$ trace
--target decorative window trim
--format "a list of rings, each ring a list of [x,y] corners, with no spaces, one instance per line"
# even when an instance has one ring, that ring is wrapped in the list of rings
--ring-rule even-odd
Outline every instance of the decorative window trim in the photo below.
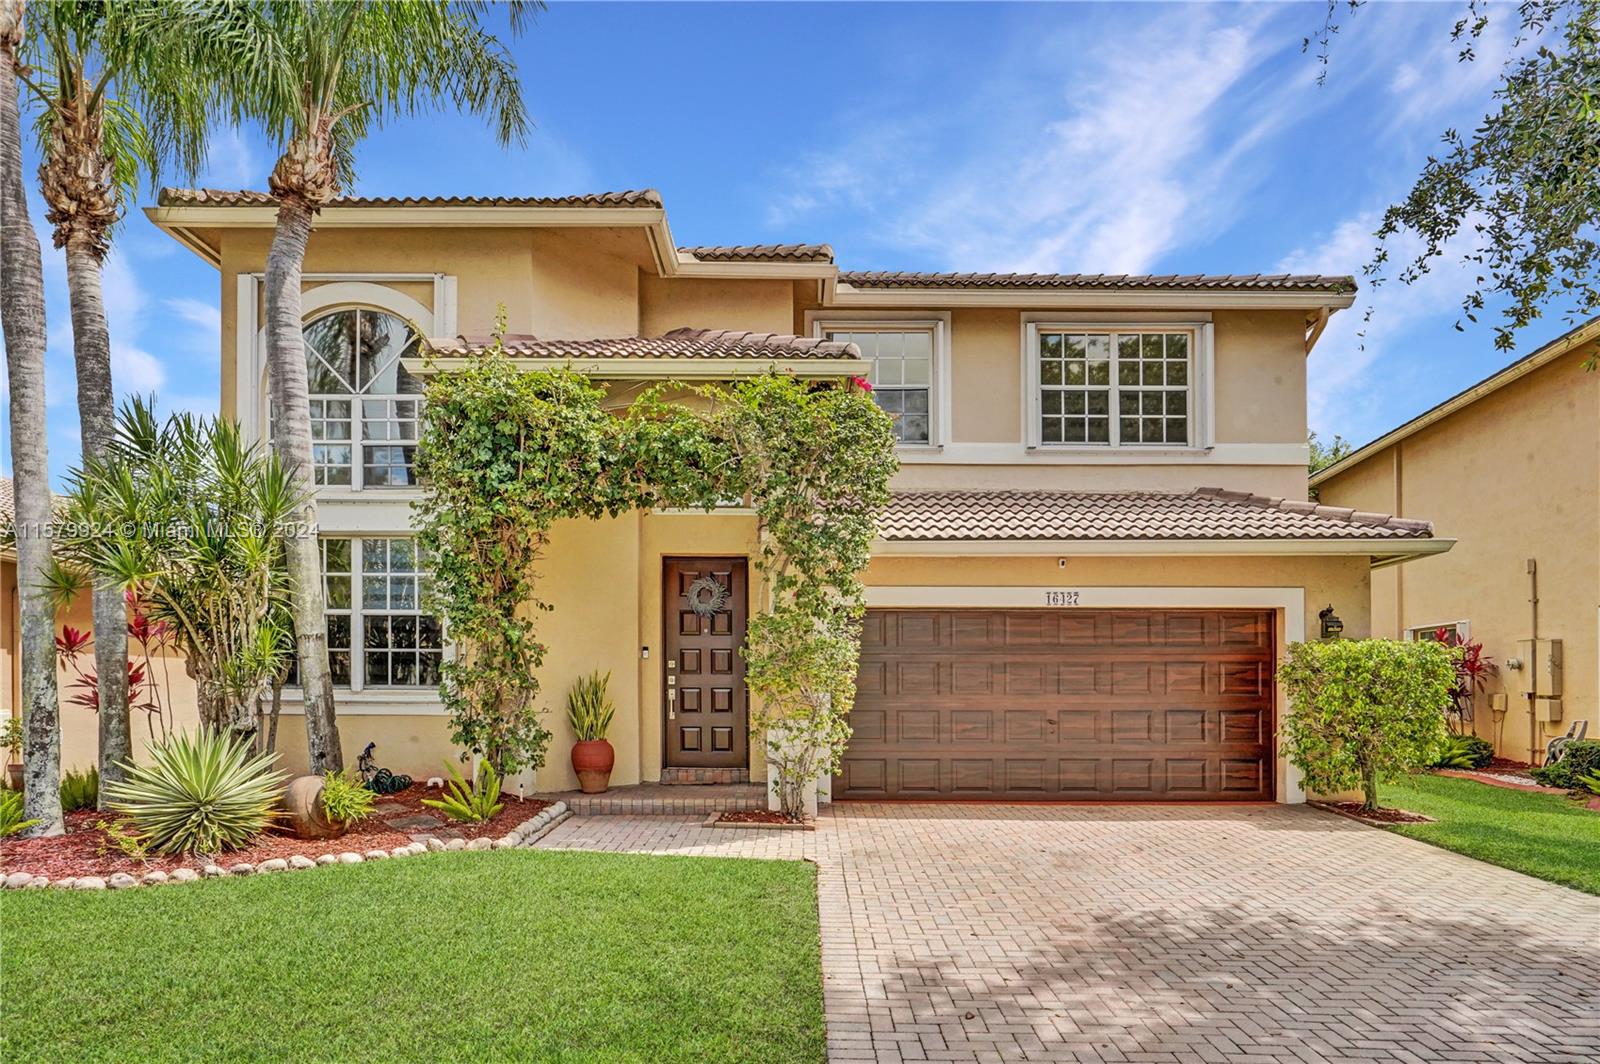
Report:
[[[805,313],[806,329],[811,336],[821,338],[830,330],[875,331],[897,331],[926,330],[932,333],[933,356],[931,368],[929,441],[925,443],[900,443],[897,449],[908,452],[937,451],[949,443],[952,420],[951,369],[951,313],[945,312],[876,310],[867,311],[812,310]]]
[[[322,283],[302,293],[302,323],[341,307],[363,307],[387,311],[414,322],[427,336],[454,335],[457,331],[457,281],[453,275],[425,273],[409,274],[346,274],[306,273],[301,280]],[[267,428],[266,333],[260,310],[262,273],[240,273],[236,280],[236,357],[234,391],[234,412],[247,442],[265,441]],[[426,282],[433,284],[432,309],[396,289],[391,284]]]
[[[1085,454],[1191,455],[1208,453],[1214,446],[1214,327],[1210,320],[1191,317],[1183,319],[1099,317],[1091,319],[1055,314],[1026,314],[1022,316],[1021,344],[1025,448],[1032,454],[1078,453]],[[1040,331],[1133,333],[1138,332],[1188,332],[1191,336],[1189,404],[1190,414],[1188,445],[1045,443],[1041,437],[1042,402],[1038,348]],[[1114,379],[1109,390],[1114,399],[1118,388]],[[1119,414],[1112,408],[1110,418],[1115,419]]]

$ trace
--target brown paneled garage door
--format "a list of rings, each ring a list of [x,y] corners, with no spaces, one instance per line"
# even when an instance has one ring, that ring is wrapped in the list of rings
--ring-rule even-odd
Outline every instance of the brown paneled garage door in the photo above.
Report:
[[[846,799],[1189,801],[1272,799],[1273,617],[1267,612],[1220,610],[1078,610],[874,609],[866,616],[856,705],[850,718],[854,733],[833,794]]]

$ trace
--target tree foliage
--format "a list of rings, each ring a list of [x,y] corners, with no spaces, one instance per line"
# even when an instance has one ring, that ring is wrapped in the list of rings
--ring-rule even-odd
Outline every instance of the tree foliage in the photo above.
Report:
[[[796,795],[834,767],[850,732],[843,721],[853,699],[863,598],[860,579],[896,464],[890,420],[865,393],[848,384],[813,384],[776,372],[736,383],[683,390],[664,385],[649,389],[619,414],[606,409],[606,390],[569,371],[520,373],[496,345],[428,381],[428,416],[416,464],[428,494],[417,504],[421,545],[435,556],[435,594],[458,654],[444,666],[445,696],[458,743],[507,771],[542,764],[548,733],[539,723],[537,673],[547,649],[536,635],[538,613],[551,607],[538,597],[536,567],[556,520],[596,518],[657,506],[711,510],[722,500],[747,497],[758,515],[758,569],[764,578],[764,603],[746,628],[747,682],[758,700],[757,728],[782,722],[822,740],[820,751],[777,770],[802,777]]]
[[[1491,300],[1505,303],[1495,342],[1502,351],[1514,349],[1516,332],[1542,315],[1547,305],[1560,303],[1571,323],[1600,311],[1600,0],[1525,0],[1515,7],[1518,25],[1513,54],[1506,62],[1488,114],[1474,131],[1445,130],[1439,153],[1429,156],[1407,196],[1387,209],[1377,232],[1378,246],[1364,271],[1375,287],[1391,276],[1390,244],[1398,235],[1415,236],[1422,249],[1393,272],[1403,284],[1415,283],[1459,236],[1469,243],[1464,259],[1478,271],[1461,304],[1463,316],[1473,322]],[[1463,62],[1478,61],[1477,46],[1490,21],[1490,6],[1483,0],[1469,0],[1467,12],[1455,24],[1450,38]],[[1356,11],[1361,0],[1330,0],[1324,28],[1305,45],[1319,45],[1319,59],[1326,64],[1341,10]]]
[[[1361,788],[1366,809],[1376,808],[1378,782],[1433,765],[1443,751],[1447,736],[1445,714],[1456,679],[1455,649],[1434,641],[1404,642],[1372,639],[1292,643],[1277,675],[1289,694],[1290,710],[1281,727],[1287,758],[1304,773],[1307,789],[1324,794]]]
[[[148,404],[134,398],[120,412],[117,435],[104,458],[90,458],[69,476],[69,494],[57,525],[56,550],[63,563],[55,573],[58,596],[66,597],[81,589],[82,573],[91,573],[135,594],[148,621],[166,626],[196,684],[202,725],[246,739],[256,732],[253,704],[266,683],[283,665],[287,619],[283,553],[284,528],[299,501],[289,477],[273,454],[244,442],[232,421],[177,415],[160,425]]]

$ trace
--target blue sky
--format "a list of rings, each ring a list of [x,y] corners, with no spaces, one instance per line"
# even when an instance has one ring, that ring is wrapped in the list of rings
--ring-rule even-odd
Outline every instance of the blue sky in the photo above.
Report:
[[[366,194],[539,194],[658,187],[680,244],[829,241],[845,269],[889,268],[1112,272],[1359,272],[1379,213],[1403,192],[1446,126],[1471,127],[1484,112],[1509,36],[1503,7],[1476,64],[1459,64],[1447,34],[1465,3],[1368,5],[1340,33],[1325,86],[1299,42],[1321,24],[1322,4],[577,5],[557,1],[514,46],[536,128],[525,148],[502,151],[477,121],[442,111],[385,128],[361,148],[354,191]],[[1415,286],[1388,285],[1337,316],[1310,359],[1312,428],[1363,442],[1509,362],[1493,348],[1489,322],[1455,331],[1465,271],[1452,260]],[[215,412],[218,387],[218,275],[131,210],[106,269],[105,284],[119,391],[158,393],[164,407]],[[58,476],[76,460],[78,443],[64,265],[46,237],[51,465]],[[251,131],[219,130],[202,184],[263,189],[274,148]],[[1523,351],[1564,331],[1555,315],[1524,332]],[[1367,306],[1374,311],[1364,344],[1356,337]]]

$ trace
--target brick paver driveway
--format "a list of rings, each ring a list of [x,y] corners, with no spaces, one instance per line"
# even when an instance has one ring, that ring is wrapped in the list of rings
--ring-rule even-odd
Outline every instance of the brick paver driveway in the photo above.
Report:
[[[835,1060],[1338,1061],[1600,1061],[1600,900],[1305,808],[1044,807],[836,805],[815,833],[709,829],[682,818],[597,817],[570,821],[546,838],[549,846],[814,859],[818,860],[830,1057]]]

